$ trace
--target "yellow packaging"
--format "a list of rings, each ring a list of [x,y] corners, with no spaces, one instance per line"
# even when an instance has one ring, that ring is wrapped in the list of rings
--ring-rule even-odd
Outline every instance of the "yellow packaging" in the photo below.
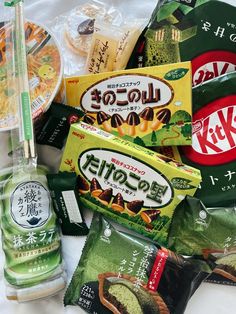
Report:
[[[201,181],[200,171],[194,168],[190,167],[159,154],[153,151],[120,138],[88,124],[82,122],[77,124],[72,124],[70,130],[60,167],[60,171],[75,172],[78,174],[77,180],[78,184],[77,188],[80,194],[79,199],[82,207],[88,208],[100,212],[106,216],[159,242],[159,243],[166,244],[168,228],[175,208],[186,195],[193,195]]]
[[[72,106],[81,108],[86,114],[84,121],[88,121],[101,128],[116,135],[121,136],[126,140],[145,146],[191,145],[192,125],[192,107],[191,66],[191,62],[183,62],[174,64],[102,73],[69,78],[66,79],[66,87],[67,103]]]

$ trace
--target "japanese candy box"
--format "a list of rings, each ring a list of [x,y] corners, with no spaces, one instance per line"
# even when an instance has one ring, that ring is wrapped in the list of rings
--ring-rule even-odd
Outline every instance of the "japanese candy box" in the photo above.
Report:
[[[182,164],[148,149],[115,136],[100,129],[85,123],[81,122],[80,123],[71,125],[70,131],[60,166],[60,171],[76,172],[78,176],[77,181],[77,187],[80,195],[79,199],[82,207],[88,208],[100,212],[116,221],[145,235],[156,240],[160,243],[165,243],[168,229],[174,209],[183,198],[187,195],[193,195],[201,180],[200,171],[191,167]]]
[[[132,68],[150,66],[183,61],[192,61],[192,80],[193,86],[200,84],[203,82],[227,73],[235,71],[236,67],[236,26],[235,21],[236,7],[220,0],[160,0],[155,8],[145,32],[140,36],[129,62],[128,67]]]
[[[139,69],[126,70],[96,74],[70,78],[66,78],[66,89],[67,101],[69,105],[82,108],[85,113],[84,122],[97,126],[113,134],[140,145],[145,146],[186,145],[191,145],[191,121],[192,113],[191,90],[191,71],[190,62],[180,63],[155,67],[150,67]]]

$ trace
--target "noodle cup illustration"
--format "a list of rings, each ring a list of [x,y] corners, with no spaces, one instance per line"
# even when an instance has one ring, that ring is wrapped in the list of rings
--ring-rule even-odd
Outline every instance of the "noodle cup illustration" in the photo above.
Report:
[[[159,128],[161,124],[166,124],[170,121],[171,115],[171,111],[168,109],[167,108],[159,110],[156,114],[156,120],[151,124],[151,128],[154,132],[155,131]]]
[[[142,200],[135,200],[133,201],[132,201],[126,204],[126,209],[129,215],[133,216],[137,215],[142,208],[144,203],[144,201]]]
[[[140,125],[140,131],[145,132],[147,131],[148,127],[148,123],[149,121],[153,121],[154,116],[154,112],[152,108],[150,107],[146,107],[146,108],[142,110],[142,111],[139,115],[140,118],[142,118],[142,121]]]
[[[112,205],[111,206],[113,210],[119,212],[123,212],[124,210],[124,202],[123,197],[121,193],[117,193],[117,194],[114,198],[112,202]]]
[[[112,196],[112,192],[113,192],[112,188],[107,188],[109,189],[104,190],[97,198],[103,205],[108,206],[109,202],[110,203]]]
[[[90,189],[91,195],[94,197],[98,197],[103,191],[101,186],[97,180],[98,179],[94,178],[91,180]]]
[[[128,131],[128,135],[131,136],[135,136],[136,132],[136,126],[140,124],[140,119],[137,113],[135,112],[130,112],[127,117],[126,122],[129,126]]]
[[[77,178],[77,180],[76,184],[78,191],[82,194],[84,194],[88,193],[90,189],[89,184],[82,176],[78,175]]]
[[[144,222],[148,224],[152,223],[153,221],[157,219],[161,212],[160,210],[148,210],[141,212],[141,214],[140,215]]]
[[[88,124],[93,125],[94,124],[96,120],[93,116],[86,114],[85,114],[83,118],[83,122],[84,122]]]
[[[102,125],[105,131],[110,132],[112,131],[110,130],[112,130],[110,125],[108,121],[111,117],[103,111],[99,111],[97,114],[97,121],[98,125]]]
[[[112,127],[117,129],[120,136],[124,136],[125,134],[125,132],[123,128],[123,125],[125,121],[124,120],[119,114],[114,114],[113,116],[112,114],[111,121],[111,125]]]

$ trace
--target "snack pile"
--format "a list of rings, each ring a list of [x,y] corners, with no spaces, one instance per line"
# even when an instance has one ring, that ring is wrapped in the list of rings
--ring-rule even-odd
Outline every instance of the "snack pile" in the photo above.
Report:
[[[222,0],[159,0],[149,20],[122,13],[115,5],[95,0],[90,0],[48,22],[47,30],[28,20],[25,24],[25,44],[32,113],[35,124],[35,142],[41,146],[51,146],[55,154],[61,158],[55,173],[48,173],[40,166],[35,180],[31,172],[22,170],[21,148],[25,146],[26,127],[16,136],[21,115],[26,113],[11,103],[21,104],[25,101],[17,98],[21,85],[21,62],[14,58],[20,39],[14,36],[14,20],[0,23],[0,131],[10,129],[8,155],[12,157],[12,164],[0,170],[0,186],[2,245],[6,259],[4,271],[8,299],[23,302],[49,296],[62,290],[67,280],[63,301],[65,307],[72,306],[91,314],[183,314],[191,297],[203,282],[218,285],[236,286],[236,50],[235,18],[236,7]],[[71,280],[66,279],[61,247],[60,232],[62,237],[84,237],[85,244]],[[16,8],[23,1],[13,1],[10,5]],[[89,227],[88,212],[94,214]],[[46,293],[40,293],[40,287],[45,288]],[[10,72],[14,67],[14,61],[18,70]],[[64,78],[60,86],[62,73]]]

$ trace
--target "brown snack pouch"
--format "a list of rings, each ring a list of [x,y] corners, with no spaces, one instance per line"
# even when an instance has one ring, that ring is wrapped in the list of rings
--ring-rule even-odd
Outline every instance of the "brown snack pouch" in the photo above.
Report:
[[[111,224],[100,215],[96,214],[93,219],[88,237],[79,263],[76,269],[64,298],[64,305],[78,305],[87,312],[100,314],[117,313],[168,314],[172,313],[179,314],[184,312],[188,300],[208,273],[202,271],[202,264],[198,264],[183,258],[166,249],[154,244],[150,241],[116,230]]]
[[[47,176],[48,184],[53,202],[54,209],[61,227],[62,233],[65,235],[80,236],[88,234],[88,228],[85,222],[79,207],[78,201],[78,197],[77,193],[76,188],[77,177],[75,173],[71,173],[63,172],[65,173],[53,174],[48,174]]]

